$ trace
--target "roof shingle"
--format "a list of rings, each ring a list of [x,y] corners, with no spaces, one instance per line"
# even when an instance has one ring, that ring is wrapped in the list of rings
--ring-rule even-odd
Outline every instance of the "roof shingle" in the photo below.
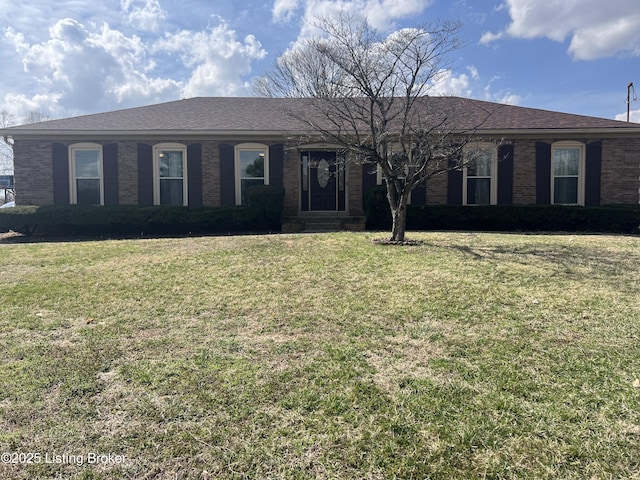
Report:
[[[139,132],[160,133],[165,131],[190,133],[259,132],[292,132],[308,130],[303,123],[288,113],[293,109],[312,108],[311,99],[301,99],[243,97],[198,97],[140,107],[24,125],[0,130],[0,134],[18,136],[22,134],[105,132]],[[425,112],[445,112],[449,120],[449,125],[457,129],[472,129],[477,127],[479,131],[541,130],[568,129],[640,129],[640,124],[629,123],[607,119],[501,104],[457,97],[423,97]]]

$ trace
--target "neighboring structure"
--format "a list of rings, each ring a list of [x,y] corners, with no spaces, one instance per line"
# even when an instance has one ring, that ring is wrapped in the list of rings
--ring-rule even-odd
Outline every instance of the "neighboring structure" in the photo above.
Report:
[[[84,203],[103,205],[129,204],[148,205],[173,204],[193,206],[218,206],[239,205],[246,201],[246,187],[255,184],[272,184],[285,188],[285,229],[298,230],[313,222],[332,221],[346,228],[364,228],[364,190],[383,181],[371,166],[347,163],[333,146],[315,142],[307,128],[287,112],[306,107],[306,99],[232,98],[195,98],[137,108],[38,123],[2,129],[0,135],[13,137],[17,205],[39,205]],[[462,130],[474,129],[486,156],[473,167],[436,177],[412,193],[412,204],[542,204],[595,205],[640,203],[640,125],[609,120],[453,97],[425,97],[426,107],[448,112],[451,124]]]

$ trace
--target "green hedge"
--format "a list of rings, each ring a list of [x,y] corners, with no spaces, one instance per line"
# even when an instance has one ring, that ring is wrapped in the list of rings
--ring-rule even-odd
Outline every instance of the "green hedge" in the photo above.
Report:
[[[565,231],[627,233],[636,234],[640,233],[640,206],[633,205],[628,206],[579,207],[528,205],[512,205],[508,206],[409,206],[407,218],[407,230],[457,230],[480,231]]]
[[[248,205],[256,215],[256,222],[255,227],[259,230],[280,230],[281,228],[284,197],[284,188],[267,185],[255,185],[247,188],[247,201]]]
[[[0,232],[13,231],[29,235],[63,236],[72,235],[101,236],[119,235],[124,236],[204,234],[214,233],[218,234],[266,231],[280,231],[281,225],[284,192],[282,188],[270,186],[253,187],[248,194],[249,206],[216,208],[212,207],[148,206],[83,206],[79,205],[59,206],[29,206],[0,209]]]
[[[539,205],[479,206],[409,205],[407,215],[407,230],[456,230],[479,231],[582,231],[587,232],[640,233],[640,205],[622,205],[594,207],[579,207]],[[391,217],[384,185],[368,189],[365,198],[366,225],[368,229],[387,230],[391,228]]]
[[[60,236],[76,235],[97,236],[143,236],[150,235],[219,234],[275,230],[273,223],[267,227],[257,211],[249,207],[233,207],[223,208],[201,207],[197,208],[156,206],[150,207],[126,206],[73,206],[18,207],[0,210],[0,231],[6,232],[10,230],[29,235]]]

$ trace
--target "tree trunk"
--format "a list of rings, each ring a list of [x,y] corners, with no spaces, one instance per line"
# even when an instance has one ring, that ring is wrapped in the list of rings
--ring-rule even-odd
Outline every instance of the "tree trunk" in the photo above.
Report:
[[[407,206],[407,198],[402,194],[395,205],[390,205],[392,217],[392,229],[390,241],[393,242],[404,242],[405,238]]]

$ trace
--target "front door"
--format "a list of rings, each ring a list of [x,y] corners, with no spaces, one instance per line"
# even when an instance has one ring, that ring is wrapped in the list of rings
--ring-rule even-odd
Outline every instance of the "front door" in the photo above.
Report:
[[[345,211],[345,170],[344,162],[340,161],[335,151],[308,151],[301,154],[301,193],[301,211]]]

